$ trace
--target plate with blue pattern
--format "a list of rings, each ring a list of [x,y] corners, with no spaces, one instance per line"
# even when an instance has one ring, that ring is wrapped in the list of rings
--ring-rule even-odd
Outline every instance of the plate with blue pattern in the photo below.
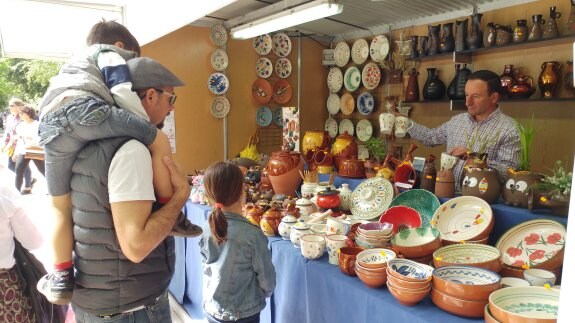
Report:
[[[357,101],[357,108],[359,112],[363,115],[369,115],[373,110],[375,106],[374,97],[368,92],[363,92],[358,96]]]
[[[274,123],[280,127],[283,127],[283,108],[281,107],[277,107],[273,112],[273,119]]]
[[[258,125],[262,127],[266,127],[270,125],[272,121],[273,117],[273,116],[272,112],[270,108],[266,106],[261,106],[258,110],[256,114],[256,121]]]
[[[221,95],[225,93],[226,93],[229,88],[229,81],[225,74],[221,73],[217,72],[219,73],[215,73],[211,74],[208,80],[208,89],[213,93],[217,95]]]

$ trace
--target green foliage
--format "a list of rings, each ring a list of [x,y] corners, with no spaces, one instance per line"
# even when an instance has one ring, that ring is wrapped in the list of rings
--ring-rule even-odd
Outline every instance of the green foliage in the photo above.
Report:
[[[534,114],[532,114],[530,121],[524,125],[515,120],[514,121],[520,137],[521,147],[522,147],[521,152],[520,159],[517,171],[526,171],[530,170],[530,160],[532,144],[535,133],[536,132],[534,124]]]
[[[370,157],[376,159],[378,163],[379,162],[383,161],[386,155],[386,148],[385,141],[382,139],[378,137],[372,137],[366,141],[365,144],[366,149],[369,151]]]
[[[499,140],[500,132],[499,130],[493,137],[488,137],[487,135],[483,136],[478,132],[479,128],[476,128],[474,133],[471,135],[467,132],[466,141],[466,146],[469,152],[477,153],[481,154],[485,153],[487,149],[492,147]],[[480,149],[474,150],[477,143]]]
[[[558,200],[569,200],[571,190],[572,178],[572,172],[567,172],[564,168],[561,161],[559,159],[552,170],[553,175],[545,175],[541,183],[534,184],[533,188],[538,191],[553,199]]]

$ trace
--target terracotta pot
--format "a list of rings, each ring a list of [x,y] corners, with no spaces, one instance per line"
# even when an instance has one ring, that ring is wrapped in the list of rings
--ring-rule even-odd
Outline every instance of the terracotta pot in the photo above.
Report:
[[[252,203],[248,203],[243,206],[243,216],[252,223],[259,226],[264,212],[264,208],[256,204]]]
[[[268,210],[264,213],[262,218],[260,222],[260,227],[266,236],[275,236],[279,234],[278,227],[281,222],[281,211],[275,206],[274,206]]]
[[[299,153],[295,152],[290,152],[283,151],[279,152],[274,152],[270,158],[267,167],[268,174],[271,176],[276,176],[288,173],[288,172],[297,167],[300,163],[303,167],[303,162]]]
[[[522,99],[526,99],[535,93],[536,89],[533,83],[532,77],[525,75],[518,75],[511,83],[508,88],[509,97],[515,99],[515,98]]]
[[[332,149],[332,153],[336,168],[339,169],[341,161],[348,158],[357,157],[358,153],[358,147],[353,137],[346,132],[338,136],[333,144]]]
[[[435,195],[440,198],[451,198],[455,196],[455,180],[454,175],[451,169],[444,170],[440,170],[437,174],[436,182],[435,187]]]
[[[359,160],[355,157],[347,158],[341,161],[338,173],[340,176],[350,178],[365,178],[366,176],[364,169],[364,162]]]
[[[313,150],[315,148],[321,149],[325,149],[329,146],[330,140],[329,134],[325,131],[321,130],[309,130],[311,131],[306,131],[302,139],[302,151],[305,156],[309,150]]]
[[[487,158],[488,154],[486,153],[479,153],[474,152],[470,153],[467,153],[464,158],[466,160],[464,166],[467,167],[474,168],[478,168],[482,169],[487,167]]]
[[[489,168],[482,169],[465,167],[464,170],[464,179],[462,185],[462,196],[473,196],[478,197],[484,200],[488,203],[495,203],[501,194],[501,186],[497,170]]]
[[[505,204],[517,207],[527,208],[530,196],[534,194],[532,189],[530,188],[533,184],[541,182],[542,178],[541,174],[528,171],[522,171],[516,172],[513,170],[508,170],[508,179],[504,185],[502,194]]]
[[[542,63],[541,72],[538,79],[538,83],[541,93],[542,98],[553,98],[558,84],[559,84],[561,64],[555,61],[551,61]]]
[[[299,158],[299,163],[293,168],[286,173],[280,175],[274,176],[270,174],[269,177],[272,186],[275,193],[279,194],[283,194],[289,196],[294,196],[296,190],[302,182],[302,178],[298,172],[303,171],[304,165],[303,160]]]

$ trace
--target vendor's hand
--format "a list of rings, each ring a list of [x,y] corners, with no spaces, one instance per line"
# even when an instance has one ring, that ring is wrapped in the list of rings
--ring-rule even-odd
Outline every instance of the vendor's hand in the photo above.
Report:
[[[187,179],[185,175],[181,170],[178,164],[173,161],[170,157],[164,155],[163,161],[170,173],[170,177],[172,185],[174,190],[174,195],[171,197],[181,199],[185,203],[189,197],[191,189]]]
[[[452,148],[447,152],[447,153],[453,156],[459,157],[461,158],[467,154],[467,148],[464,146],[457,146]]]

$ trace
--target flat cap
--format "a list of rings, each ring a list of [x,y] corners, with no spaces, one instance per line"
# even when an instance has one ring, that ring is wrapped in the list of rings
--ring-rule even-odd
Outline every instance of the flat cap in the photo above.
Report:
[[[183,86],[186,84],[165,67],[156,61],[148,57],[137,57],[126,61],[131,75],[133,89],[139,89],[163,87],[174,87]]]

